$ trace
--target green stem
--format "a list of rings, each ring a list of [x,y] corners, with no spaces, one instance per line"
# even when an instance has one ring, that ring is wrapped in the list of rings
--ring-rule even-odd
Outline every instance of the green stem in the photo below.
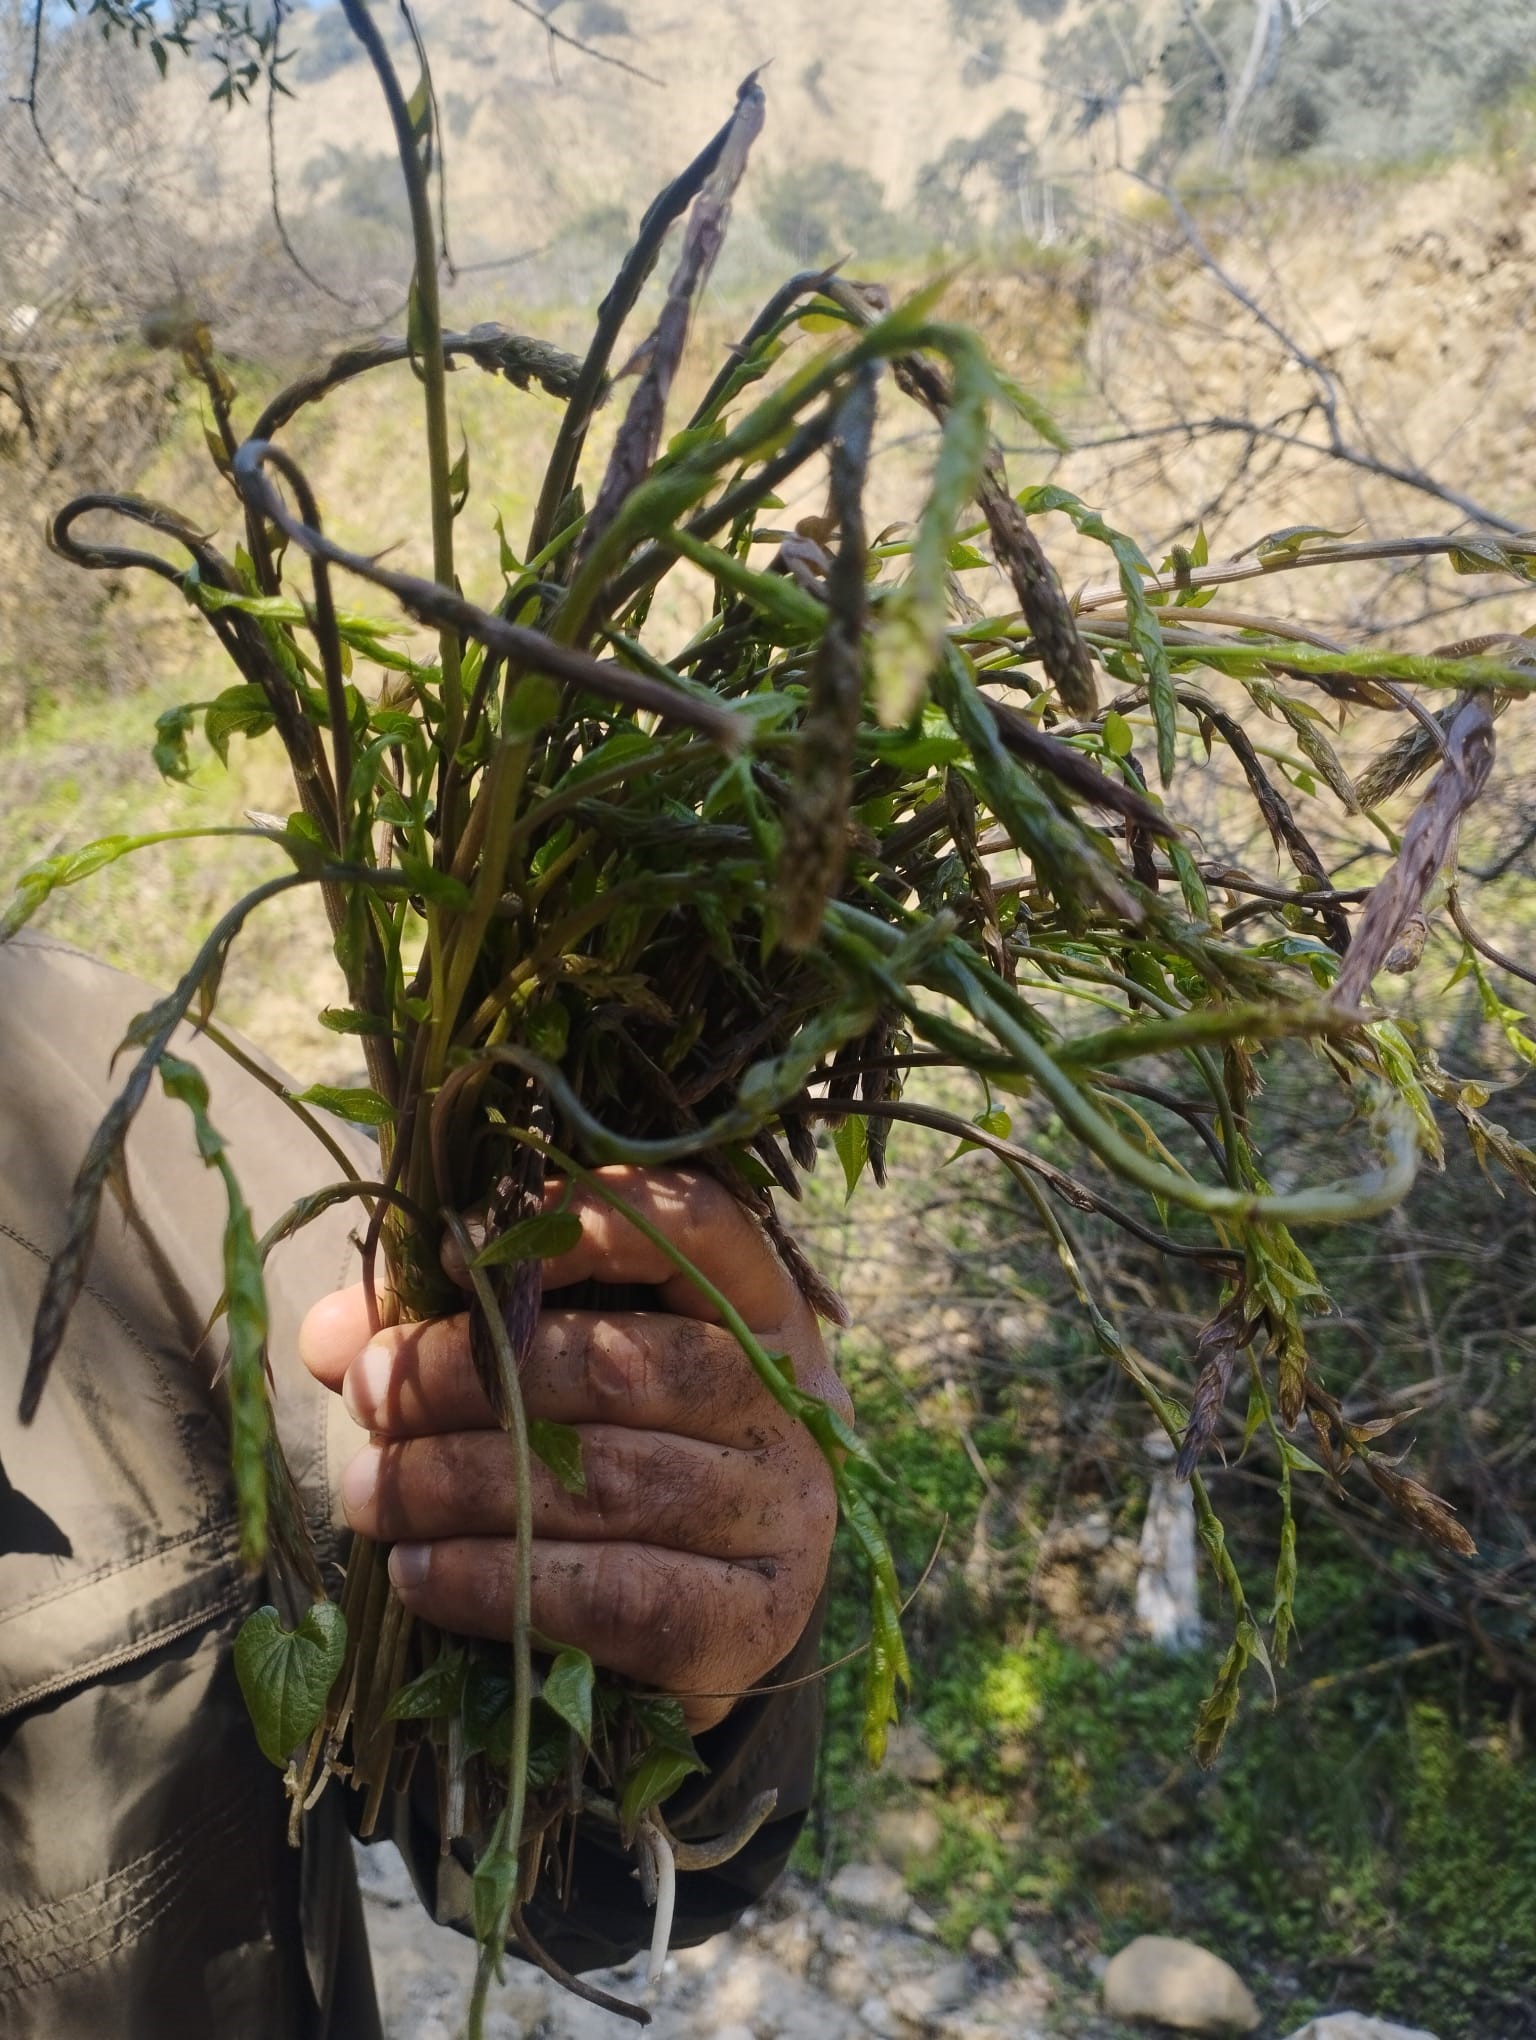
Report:
[[[446,408],[446,373],[437,267],[437,249],[427,171],[423,165],[411,113],[383,40],[363,0],[341,0],[343,14],[374,66],[390,115],[409,205],[415,260],[414,288],[419,372],[423,388],[429,474],[434,577],[444,589],[455,588],[450,446]],[[458,634],[446,624],[439,629],[443,719],[440,747],[446,758],[456,754],[462,730],[464,708]]]
[[[505,1881],[506,1898],[498,1904],[495,1920],[480,1948],[469,2016],[470,2040],[479,2040],[490,1983],[497,1972],[510,1923],[518,1883],[517,1864],[525,1812],[533,1680],[531,1622],[533,1518],[532,1513],[532,1458],[517,1361],[491,1284],[475,1260],[475,1248],[456,1213],[445,1210],[444,1219],[459,1248],[496,1353],[514,1452],[516,1479],[516,1559],[512,1640],[514,1681],[507,1803],[493,1838],[492,1849],[511,1856],[511,1874]]]

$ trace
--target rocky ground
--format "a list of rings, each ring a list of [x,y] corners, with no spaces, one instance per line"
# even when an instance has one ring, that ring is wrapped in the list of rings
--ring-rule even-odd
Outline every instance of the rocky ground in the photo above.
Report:
[[[658,1991],[644,1998],[643,1959],[592,1979],[617,1994],[649,2003],[655,2040],[994,2040],[1129,2040],[1130,2030],[1110,2009],[1135,2017],[1159,2011],[1161,2029],[1220,2035],[1260,2032],[1262,2015],[1229,1966],[1192,1944],[1149,1937],[1121,1952],[1090,1991],[1054,1972],[1032,1942],[1017,1935],[1006,1945],[980,1928],[963,1954],[946,1949],[892,1868],[849,1864],[820,1896],[804,1882],[789,1877],[729,1935],[670,1957]],[[459,2040],[474,1964],[470,1941],[429,1921],[392,1846],[381,1845],[357,1852],[386,2040]],[[511,1962],[486,2023],[487,2040],[617,2040],[624,2029],[615,2016],[569,1995],[539,1972]],[[1314,2021],[1288,2040],[1435,2040],[1431,2034],[1345,2012]]]

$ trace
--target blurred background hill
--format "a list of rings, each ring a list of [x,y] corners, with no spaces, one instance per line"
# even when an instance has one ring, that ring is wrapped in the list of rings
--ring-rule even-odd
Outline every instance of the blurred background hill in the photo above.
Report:
[[[900,0],[420,0],[447,165],[451,321],[493,320],[575,349],[651,194],[715,130],[745,72],[768,63],[769,120],[699,318],[712,342],[735,335],[788,270],[837,260],[902,292],[948,272],[947,304],[1065,424],[1074,449],[1012,448],[1015,480],[1061,479],[1159,557],[1203,530],[1216,557],[1290,524],[1465,535],[1468,544],[1536,526],[1536,8],[1525,0]],[[1536,2036],[1536,1772],[1528,1745],[1536,1666],[1536,1233],[1525,1191],[1491,1187],[1455,1124],[1446,1164],[1387,1227],[1335,1236],[1322,1261],[1349,1307],[1314,1327],[1323,1369],[1370,1406],[1417,1412],[1404,1437],[1480,1540],[1476,1564],[1440,1561],[1313,1478],[1302,1523],[1301,1648],[1271,1716],[1255,1695],[1210,1777],[1187,1759],[1188,1728],[1213,1662],[1156,1651],[1137,1628],[1139,1549],[1155,1479],[1140,1413],[1085,1332],[1069,1283],[1015,1196],[916,1132],[897,1142],[889,1199],[852,1234],[829,1187],[805,1227],[856,1305],[843,1357],[865,1423],[901,1477],[903,1567],[915,1584],[947,1518],[944,1549],[913,1610],[924,1759],[871,1785],[856,1753],[850,1672],[837,1678],[825,1791],[801,1868],[822,1883],[846,1860],[884,1853],[955,1948],[1032,1943],[1068,1988],[1138,1927],[1195,1933],[1245,1967],[1275,2036],[1329,2004],[1386,2009],[1449,2040]],[[168,787],[149,763],[156,715],[221,686],[200,622],[170,589],[78,574],[46,553],[45,515],[82,488],[137,488],[228,527],[229,501],[206,462],[202,400],[166,339],[187,316],[207,322],[240,393],[239,416],[349,339],[403,328],[409,257],[401,194],[373,82],[333,5],[283,8],[274,56],[289,98],[200,46],[188,61],[97,35],[86,1],[34,10],[0,0],[0,878],[86,837],[286,806],[280,772],[256,745]],[[1530,588],[1436,560],[1249,583],[1243,599],[1358,642],[1424,647],[1536,623]],[[421,516],[413,386],[403,365],[338,391],[290,433],[337,534],[412,562]],[[258,854],[243,845],[169,846],[59,899],[47,925],[154,979],[171,974]],[[1398,1016],[1490,1089],[1492,1115],[1530,1139],[1528,987],[1496,970],[1468,980],[1456,931],[1438,914],[1421,971],[1403,982]],[[558,405],[465,368],[450,389],[471,460],[461,559],[471,592],[499,588],[497,519],[519,544]],[[226,1011],[306,1080],[349,1076],[350,1045],[313,1027],[329,945],[299,914],[275,917],[230,965]],[[1475,830],[1473,920],[1527,962],[1536,928],[1536,748],[1513,710]],[[1086,1221],[1080,1243],[1122,1336],[1171,1383],[1185,1382],[1205,1302]],[[1267,1549],[1276,1467],[1236,1409],[1215,1491],[1244,1562]],[[1304,1062],[1273,1057],[1265,1106],[1279,1167],[1313,1140]],[[932,446],[908,421],[887,426],[877,489],[895,520]],[[1306,819],[1310,767],[1278,724],[1265,739]],[[1246,859],[1268,852],[1234,839],[1213,768],[1208,848]],[[1057,518],[1042,528],[1069,581],[1080,556]],[[1336,738],[1348,764],[1381,740],[1376,728]],[[839,1645],[856,1642],[850,1594],[833,1614]],[[1361,881],[1382,868],[1383,845],[1360,842]]]

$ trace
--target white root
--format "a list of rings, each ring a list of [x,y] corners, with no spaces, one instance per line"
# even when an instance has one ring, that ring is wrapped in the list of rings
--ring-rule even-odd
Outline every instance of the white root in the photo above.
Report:
[[[646,1975],[646,1989],[653,1992],[662,1978],[671,1939],[676,1899],[676,1872],[672,1847],[660,1829],[649,1820],[643,1820],[637,1831],[643,1862],[649,1869],[648,1885],[654,1879],[655,1895],[655,1918]]]

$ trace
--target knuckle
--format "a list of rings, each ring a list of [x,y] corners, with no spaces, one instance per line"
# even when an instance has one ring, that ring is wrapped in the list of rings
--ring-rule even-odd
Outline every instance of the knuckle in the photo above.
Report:
[[[595,1414],[601,1421],[630,1422],[652,1402],[655,1392],[655,1359],[651,1336],[633,1321],[612,1318],[596,1320],[587,1334],[584,1353],[585,1379],[593,1400]]]

